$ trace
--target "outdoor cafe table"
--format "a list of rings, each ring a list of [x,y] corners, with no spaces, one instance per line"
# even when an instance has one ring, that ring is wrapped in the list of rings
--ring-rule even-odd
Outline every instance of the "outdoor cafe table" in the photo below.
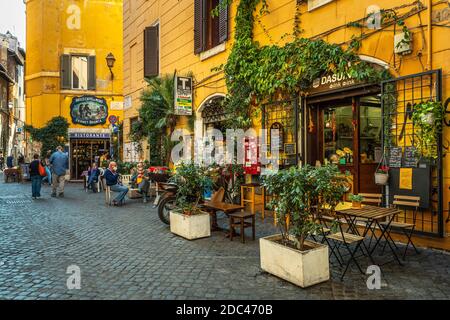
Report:
[[[369,230],[372,232],[372,236],[376,239],[375,245],[370,249],[371,241],[368,248],[365,246],[369,255],[369,258],[373,261],[372,255],[379,244],[381,239],[384,238],[392,253],[399,265],[402,265],[394,249],[395,245],[388,232],[390,225],[395,217],[400,211],[394,208],[387,208],[368,205],[362,205],[361,208],[355,208],[349,207],[348,203],[347,203],[340,207],[336,207],[336,213],[344,217],[349,226],[349,230],[351,230],[357,234],[360,235],[356,224],[358,219],[364,219],[367,221],[362,237],[366,237]],[[378,238],[375,233],[375,228],[377,227],[381,230],[381,234]],[[388,222],[388,224],[382,227],[379,222]]]
[[[209,201],[202,204],[201,206],[207,210],[211,215],[213,220],[212,222],[212,226],[211,226],[213,231],[221,230],[222,229],[218,227],[217,221],[217,217],[216,212],[220,211],[224,212],[227,215],[234,212],[239,211],[245,208],[245,206],[227,203],[221,202],[213,202]]]

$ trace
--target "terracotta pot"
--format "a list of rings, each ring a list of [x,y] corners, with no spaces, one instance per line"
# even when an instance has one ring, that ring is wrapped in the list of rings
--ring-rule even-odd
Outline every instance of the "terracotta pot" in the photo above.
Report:
[[[352,207],[355,208],[361,208],[361,202],[353,201],[352,202]]]

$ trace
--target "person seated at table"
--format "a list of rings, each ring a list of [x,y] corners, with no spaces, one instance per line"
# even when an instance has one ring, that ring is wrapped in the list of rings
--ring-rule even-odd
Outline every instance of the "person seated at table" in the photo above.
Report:
[[[138,192],[142,194],[143,196],[143,202],[147,204],[148,189],[149,191],[150,184],[150,180],[148,171],[144,169],[144,166],[142,162],[139,162],[135,171],[132,175],[131,180],[132,186],[138,189]]]
[[[98,168],[96,163],[94,162],[92,165],[92,166],[88,172],[88,181],[87,179],[88,188],[91,188],[93,192],[94,193],[98,192],[96,185],[98,182],[100,171]]]
[[[113,206],[118,206],[122,205],[125,198],[129,190],[128,187],[124,186],[120,183],[120,176],[118,172],[117,171],[117,163],[113,161],[109,162],[109,167],[105,170],[104,175],[106,183],[106,185],[110,187],[110,190],[114,192],[118,192],[119,194],[113,201]]]

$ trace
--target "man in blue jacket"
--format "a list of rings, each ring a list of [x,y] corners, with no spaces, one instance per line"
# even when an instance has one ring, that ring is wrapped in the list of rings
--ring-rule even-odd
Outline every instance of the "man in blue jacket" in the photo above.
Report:
[[[58,192],[58,197],[64,197],[64,185],[66,172],[68,169],[68,157],[63,151],[63,147],[58,145],[57,151],[52,154],[49,160],[52,167],[52,192],[51,196],[56,197]]]

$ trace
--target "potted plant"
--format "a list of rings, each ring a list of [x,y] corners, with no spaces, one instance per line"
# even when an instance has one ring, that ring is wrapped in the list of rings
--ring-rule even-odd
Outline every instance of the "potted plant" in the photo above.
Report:
[[[317,234],[322,227],[315,218],[315,213],[326,205],[329,209],[333,210],[341,199],[345,192],[344,180],[340,175],[337,167],[328,165],[317,168],[307,165],[299,168],[295,167],[269,174],[263,178],[263,184],[269,193],[275,195],[270,204],[278,219],[281,233],[260,239],[260,250],[261,268],[270,273],[293,283],[301,287],[306,287],[329,280],[329,259],[327,246],[307,239],[309,235]]]
[[[420,155],[426,158],[433,159],[438,159],[438,140],[443,128],[442,124],[444,119],[445,111],[441,102],[437,101],[428,101],[414,105],[414,109],[412,115],[412,119],[414,124],[417,129],[415,133],[417,138],[415,147]]]
[[[176,168],[176,172],[168,181],[177,184],[178,188],[176,199],[176,209],[170,212],[170,229],[172,233],[179,235],[189,240],[206,237],[210,237],[210,217],[208,213],[203,211],[198,207],[199,203],[203,200],[203,196],[205,188],[210,188],[211,184],[210,180],[205,174],[204,169],[194,164],[191,163],[187,164],[182,164]]]
[[[349,198],[352,202],[352,207],[355,208],[361,208],[361,203],[364,199],[363,196],[359,195],[357,195],[352,194]]]
[[[387,185],[388,179],[389,179],[389,175],[388,170],[389,172],[389,167],[385,165],[382,165],[376,170],[375,175],[375,184],[380,185]]]

